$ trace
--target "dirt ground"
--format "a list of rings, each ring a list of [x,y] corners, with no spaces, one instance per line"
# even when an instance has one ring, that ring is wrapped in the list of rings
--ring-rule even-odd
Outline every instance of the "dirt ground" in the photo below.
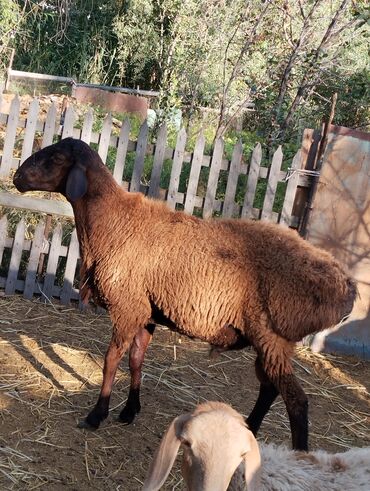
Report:
[[[77,428],[77,424],[94,404],[98,395],[103,357],[110,335],[110,323],[107,315],[96,315],[57,305],[45,305],[38,301],[30,302],[18,297],[0,297],[0,415],[0,490],[58,490],[68,488],[72,490],[140,490],[150,461],[164,430],[175,416],[190,410],[198,403],[208,399],[228,402],[245,415],[249,413],[257,396],[258,386],[254,373],[254,353],[248,350],[223,354],[214,360],[208,357],[209,348],[206,344],[175,337],[169,330],[157,329],[145,362],[142,395],[142,410],[134,425],[124,426],[115,420],[126,399],[129,382],[127,360],[123,363],[114,388],[110,417],[95,433]],[[307,349],[299,349],[294,366],[310,401],[310,447],[340,451],[352,446],[370,446],[370,399],[369,395],[370,363],[347,357],[313,354]],[[263,424],[258,439],[290,445],[290,432],[284,405],[279,397]],[[163,489],[183,489],[178,462]]]

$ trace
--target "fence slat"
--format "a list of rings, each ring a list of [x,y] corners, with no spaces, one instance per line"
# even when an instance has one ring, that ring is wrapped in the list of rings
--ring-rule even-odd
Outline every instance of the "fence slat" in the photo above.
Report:
[[[234,212],[235,206],[235,197],[240,171],[241,160],[243,153],[243,147],[240,139],[234,147],[230,167],[225,194],[225,197],[222,212],[222,216],[228,218],[232,217]]]
[[[68,304],[70,301],[73,289],[73,283],[75,275],[77,263],[79,256],[79,246],[76,229],[74,229],[71,235],[70,246],[69,244],[66,266],[65,270],[63,286],[61,291],[60,298],[61,303]]]
[[[187,190],[186,195],[184,207],[184,211],[192,215],[194,209],[199,179],[203,157],[204,148],[205,144],[205,138],[203,132],[201,132],[196,142],[195,146],[192,160],[191,164],[191,168]]]
[[[159,197],[160,178],[163,165],[165,152],[166,148],[167,138],[167,128],[164,122],[159,129],[157,137],[156,145],[151,176],[149,188],[148,192],[148,196],[155,198]]]
[[[261,145],[259,142],[254,149],[252,154],[251,163],[248,176],[247,185],[241,216],[251,218],[252,214],[253,204],[258,180],[259,172],[260,167],[262,158],[262,152]]]
[[[178,134],[177,139],[176,146],[174,154],[172,166],[169,186],[167,198],[167,203],[171,209],[175,209],[176,205],[176,200],[180,179],[186,143],[187,139],[187,135],[184,126]]]
[[[38,120],[39,106],[39,102],[35,97],[32,101],[29,107],[27,116],[25,132],[24,137],[21,157],[20,161],[21,163],[29,157],[32,153],[37,121]]]
[[[264,220],[270,220],[271,218],[272,211],[276,192],[279,175],[280,170],[283,158],[282,149],[280,145],[274,153],[268,177],[268,181],[262,210],[261,219]]]
[[[20,102],[17,94],[11,103],[9,114],[7,121],[7,126],[0,169],[0,176],[8,176],[12,166],[13,156],[13,151],[15,144],[16,134],[20,108]]]
[[[124,167],[125,163],[128,145],[130,132],[130,119],[126,119],[122,124],[118,141],[117,146],[117,152],[114,170],[113,173],[113,177],[120,186],[122,184]]]
[[[221,137],[215,143],[214,149],[210,166],[210,171],[208,180],[206,193],[203,210],[203,218],[208,218],[212,217],[213,210],[215,205],[215,198],[216,194],[219,175],[221,168],[222,159],[223,155],[224,142]]]
[[[73,137],[73,129],[76,118],[76,116],[72,106],[68,106],[65,113],[64,122],[62,130],[62,138]]]
[[[27,268],[27,272],[24,289],[23,296],[27,299],[32,299],[36,280],[37,269],[41,252],[43,246],[44,236],[44,229],[45,225],[43,222],[39,222],[38,226],[37,226],[35,231],[31,249]]]
[[[25,226],[23,217],[17,225],[13,244],[10,262],[8,275],[5,286],[5,294],[9,295],[14,294],[16,286],[17,277],[22,255],[23,245],[24,242]]]
[[[53,142],[54,135],[56,132],[56,125],[57,111],[56,107],[54,103],[53,102],[48,111],[46,120],[45,122],[43,138],[42,143],[42,148],[52,144]]]
[[[94,120],[93,111],[91,107],[85,115],[83,125],[81,132],[81,140],[88,144],[90,144],[93,126],[93,118]]]
[[[108,113],[105,118],[104,120],[102,129],[100,137],[98,151],[99,155],[104,163],[106,164],[106,162],[108,151],[112,126],[112,117],[111,113]]]
[[[0,263],[1,265],[4,249],[6,244],[7,232],[7,227],[8,221],[6,215],[4,215],[0,220]]]
[[[298,150],[293,159],[291,166],[292,173],[288,180],[285,197],[282,210],[280,224],[284,226],[288,226],[291,224],[291,220],[294,202],[297,188],[299,180],[299,176],[298,172],[293,172],[297,169],[301,169],[302,159],[302,154],[301,150]]]
[[[59,222],[54,230],[54,231],[50,247],[45,277],[43,287],[43,293],[46,298],[50,300],[52,295],[58,263],[59,258],[61,250],[62,232],[62,227]]]
[[[133,171],[130,188],[130,191],[137,192],[140,190],[140,184],[144,166],[148,134],[148,129],[147,120],[141,126],[137,142],[136,153]]]

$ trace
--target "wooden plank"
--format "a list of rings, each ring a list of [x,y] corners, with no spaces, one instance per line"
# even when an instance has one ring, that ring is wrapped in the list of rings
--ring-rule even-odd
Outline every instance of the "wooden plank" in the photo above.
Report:
[[[198,184],[203,157],[203,153],[205,144],[205,138],[203,132],[201,132],[196,142],[194,150],[189,178],[184,207],[184,211],[192,215],[194,209]]]
[[[243,147],[240,139],[233,149],[233,153],[227,183],[224,202],[222,212],[223,217],[229,217],[229,218],[233,216],[236,204],[235,203],[235,197],[240,171],[241,160],[243,153]]]
[[[23,143],[22,151],[21,156],[21,160],[20,158],[21,163],[29,157],[32,153],[37,121],[39,110],[39,102],[35,97],[32,101],[29,106]]]
[[[164,122],[159,129],[157,136],[157,140],[156,144],[154,157],[152,171],[151,175],[149,188],[148,195],[153,198],[158,198],[159,194],[160,178],[163,166],[165,152],[167,140],[167,128]]]
[[[42,143],[42,148],[46,148],[44,147],[51,145],[53,142],[54,135],[55,135],[57,131],[56,127],[57,111],[56,107],[54,103],[52,103],[52,104],[49,108],[47,115],[46,121],[45,122],[43,138]]]
[[[33,240],[29,259],[28,263],[23,296],[27,299],[32,299],[36,280],[37,269],[39,260],[44,240],[44,230],[45,224],[41,221],[36,228]]]
[[[68,202],[36,198],[29,196],[18,195],[10,193],[4,191],[0,191],[0,205],[12,208],[16,208],[30,210],[44,213],[70,217],[74,217],[73,210],[71,206]]]
[[[283,153],[280,145],[274,153],[271,165],[269,174],[267,187],[262,210],[261,219],[264,220],[270,220],[274,202],[277,186],[278,180],[278,176],[281,166],[283,158]]]
[[[122,184],[122,180],[125,163],[128,146],[130,130],[130,119],[126,118],[121,127],[119,138],[117,144],[117,151],[115,165],[113,173],[113,177],[120,186]]]
[[[73,137],[74,135],[74,125],[76,118],[76,116],[72,107],[73,106],[68,106],[66,110],[63,127],[62,128],[62,139],[69,137]]]
[[[135,192],[140,192],[140,184],[144,166],[146,152],[148,133],[148,126],[146,120],[141,127],[138,138],[133,172],[130,187],[130,191]]]
[[[1,161],[0,172],[0,176],[8,176],[10,172],[12,165],[13,155],[13,151],[15,144],[16,134],[20,108],[20,102],[17,94],[12,101],[11,104],[8,118],[7,119],[7,125],[2,157]]]
[[[252,218],[252,211],[253,205],[259,174],[262,157],[262,153],[261,144],[257,143],[256,147],[254,149],[252,154],[251,163],[249,171],[246,191],[241,215],[244,219],[244,217]]]
[[[85,143],[90,144],[94,119],[93,111],[90,107],[88,111],[85,115],[83,126],[81,131],[81,135],[80,139],[85,142]]]
[[[178,190],[184,155],[185,147],[187,139],[185,128],[182,128],[178,134],[177,139],[176,146],[173,158],[173,162],[172,166],[169,186],[167,198],[167,203],[171,209],[175,209],[177,201],[179,203],[178,194]]]
[[[106,164],[107,155],[110,142],[110,138],[112,126],[112,118],[111,113],[108,113],[105,118],[104,120],[102,129],[100,137],[98,149],[98,153],[104,163]]]
[[[40,80],[46,80],[64,82],[68,83],[72,83],[73,79],[69,77],[56,76],[52,75],[21,71],[10,69],[9,74],[11,75],[10,76]]]
[[[211,217],[214,209],[216,193],[223,154],[224,142],[222,138],[216,140],[213,152],[211,163],[210,171],[208,180],[206,194],[204,203],[203,214],[203,218],[207,219]]]
[[[1,265],[4,249],[6,246],[7,233],[7,229],[8,223],[6,215],[4,215],[0,220],[0,263]]]
[[[61,256],[62,227],[60,223],[58,223],[54,230],[49,252],[47,265],[45,278],[42,290],[45,299],[51,299],[55,280],[59,257]]]
[[[22,255],[24,239],[25,230],[25,226],[24,219],[21,219],[16,228],[10,263],[9,268],[8,274],[5,287],[5,294],[10,295],[15,293],[16,283]]]
[[[79,244],[76,229],[74,229],[72,233],[69,247],[67,259],[63,285],[60,296],[61,303],[68,304],[70,301],[73,289],[73,284],[76,271],[77,261],[80,255],[79,252]]]
[[[295,197],[298,184],[299,180],[299,173],[294,171],[301,168],[302,158],[302,153],[301,148],[295,155],[292,162],[291,167],[292,173],[288,180],[285,197],[284,201],[281,215],[280,224],[284,226],[290,226],[292,218],[292,214]]]

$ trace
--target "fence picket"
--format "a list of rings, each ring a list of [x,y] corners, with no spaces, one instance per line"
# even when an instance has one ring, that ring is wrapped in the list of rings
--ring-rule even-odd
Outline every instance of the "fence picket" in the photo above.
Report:
[[[27,268],[27,272],[24,289],[23,296],[27,299],[31,299],[33,296],[36,279],[37,269],[41,252],[43,247],[44,237],[44,229],[45,225],[43,222],[39,222],[38,226],[36,228],[32,242],[31,250]]]
[[[52,295],[55,279],[60,253],[62,237],[62,227],[59,222],[54,230],[54,231],[49,251],[46,273],[43,286],[43,293],[46,298],[50,300]]]
[[[29,107],[28,112],[26,123],[22,152],[20,161],[21,163],[29,157],[32,153],[35,134],[38,117],[39,109],[39,102],[35,97],[32,101]]]
[[[113,172],[113,176],[118,184],[122,186],[123,175],[129,139],[130,131],[130,119],[126,119],[122,124],[118,141],[117,148],[117,152],[114,170]]]
[[[205,138],[202,130],[196,142],[192,159],[191,168],[187,190],[186,195],[184,207],[184,211],[192,215],[194,209],[196,198],[196,194],[198,186],[202,162],[205,143]]]
[[[262,157],[262,152],[261,145],[259,142],[254,149],[252,155],[250,167],[248,176],[247,185],[241,216],[251,218],[253,215],[253,205],[258,179],[259,173]]]
[[[177,139],[176,146],[174,154],[172,166],[169,186],[167,198],[167,203],[171,209],[175,209],[177,200],[177,195],[182,167],[184,157],[185,147],[187,139],[187,135],[184,126],[178,134]]]
[[[155,198],[159,197],[160,178],[163,165],[165,152],[166,148],[167,138],[167,128],[164,122],[160,127],[158,132],[153,163],[152,171],[151,175],[149,188],[148,192],[148,196]]]
[[[106,162],[108,151],[112,126],[112,117],[111,113],[108,113],[104,119],[103,125],[100,137],[98,151],[99,155],[104,163],[106,164]]]
[[[6,215],[4,215],[0,220],[0,264],[1,264],[3,256],[3,254],[6,242],[7,234],[7,229],[8,221]]]
[[[73,290],[73,284],[75,276],[77,261],[79,257],[79,246],[76,229],[74,229],[71,235],[70,246],[69,244],[66,266],[65,270],[63,286],[61,290],[60,297],[61,303],[66,304],[70,302]]]
[[[90,143],[91,139],[92,132],[93,126],[93,121],[94,117],[92,108],[89,108],[88,112],[85,115],[83,125],[81,132],[81,140],[88,144]]]
[[[235,197],[240,171],[241,160],[243,153],[243,147],[240,139],[235,146],[233,151],[231,163],[227,183],[224,202],[222,212],[222,216],[229,218],[233,216],[235,207]]]
[[[147,120],[141,126],[137,142],[135,159],[133,172],[130,187],[130,191],[136,192],[140,191],[140,184],[144,166],[148,134],[148,129]]]
[[[53,143],[54,135],[56,131],[56,123],[57,111],[56,107],[54,103],[53,102],[48,111],[46,121],[45,120],[44,133],[42,143],[42,148],[43,148]]]
[[[301,150],[298,150],[293,159],[291,166],[292,173],[288,180],[283,207],[281,215],[280,225],[287,226],[291,225],[291,220],[294,202],[297,188],[299,180],[299,173],[294,171],[301,168],[302,160],[302,154]]]
[[[0,176],[8,176],[10,172],[12,166],[13,158],[13,151],[15,144],[19,115],[20,107],[20,102],[17,94],[12,101],[10,107],[9,115],[7,121],[7,126],[0,169]]]
[[[279,175],[280,170],[283,158],[282,149],[280,145],[274,153],[271,165],[269,170],[267,187],[265,195],[261,217],[262,220],[271,220],[272,211],[275,197]]]
[[[212,217],[213,210],[215,205],[215,200],[219,176],[223,155],[224,142],[222,138],[216,140],[211,161],[206,193],[203,210],[203,218],[208,218]]]
[[[10,295],[15,293],[16,283],[22,255],[24,241],[25,229],[25,225],[23,217],[17,226],[14,239],[13,244],[8,274],[5,286],[5,294]]]
[[[73,131],[74,125],[76,118],[75,112],[71,106],[68,106],[65,113],[63,126],[62,131],[62,138],[73,137]]]

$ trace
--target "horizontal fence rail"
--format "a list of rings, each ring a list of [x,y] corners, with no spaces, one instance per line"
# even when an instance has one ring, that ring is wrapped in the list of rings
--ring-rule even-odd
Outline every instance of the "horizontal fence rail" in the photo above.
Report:
[[[61,138],[72,136],[83,140],[94,148],[111,171],[116,182],[126,190],[142,192],[152,198],[164,199],[172,209],[182,209],[186,212],[207,218],[214,216],[260,219],[279,223],[283,226],[296,226],[300,218],[292,215],[297,186],[310,186],[309,177],[293,171],[302,169],[302,156],[299,150],[289,166],[289,180],[287,170],[283,170],[283,153],[281,147],[276,150],[268,167],[262,164],[262,149],[260,144],[256,144],[249,162],[244,159],[242,142],[235,143],[230,160],[225,155],[224,142],[221,138],[214,143],[212,155],[205,155],[205,137],[201,132],[196,139],[193,151],[186,151],[187,134],[184,128],[178,132],[174,148],[168,147],[168,130],[165,124],[160,127],[153,144],[147,122],[142,124],[136,141],[130,139],[130,123],[127,119],[118,127],[111,114],[107,114],[99,132],[94,131],[94,115],[91,108],[83,117],[78,119],[72,106],[60,115],[54,104],[50,105],[46,116],[42,120],[39,115],[39,102],[36,98],[31,102],[26,115],[20,113],[20,102],[17,96],[11,102],[9,114],[0,114],[0,130],[3,135],[0,140],[0,177],[8,179],[19,165],[34,151],[44,147]],[[69,245],[62,245],[62,224],[58,224],[54,230],[46,230],[43,220],[35,229],[32,240],[25,240],[25,224],[23,219],[17,224],[14,237],[8,236],[8,221],[4,216],[0,223],[0,285],[7,295],[19,290],[28,298],[37,293],[45,298],[58,297],[64,303],[79,299],[77,285],[79,253],[76,232],[71,231]],[[10,208],[17,208],[69,218],[73,216],[71,206],[65,201],[20,195],[10,190],[0,192],[0,205]],[[277,210],[275,204],[277,196],[281,203]]]

